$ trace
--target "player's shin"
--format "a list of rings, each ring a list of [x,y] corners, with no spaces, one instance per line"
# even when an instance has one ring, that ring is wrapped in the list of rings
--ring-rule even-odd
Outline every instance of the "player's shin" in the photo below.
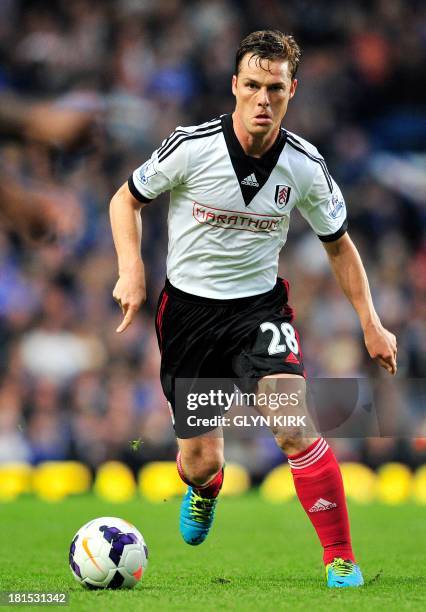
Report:
[[[324,550],[323,559],[325,564],[332,562],[334,558],[355,561],[351,543],[349,521],[342,478],[339,466],[332,450],[323,438],[319,438],[305,450],[296,454],[287,456],[290,465],[297,494],[302,505],[316,531]]]

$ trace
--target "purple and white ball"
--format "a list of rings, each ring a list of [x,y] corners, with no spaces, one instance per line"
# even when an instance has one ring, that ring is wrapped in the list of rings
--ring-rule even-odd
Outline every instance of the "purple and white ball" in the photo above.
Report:
[[[102,517],[93,520],[84,525],[75,535],[70,546],[69,563],[72,574],[79,583],[88,588],[109,588],[113,589],[122,588],[132,588],[140,581],[146,569],[148,562],[148,550],[142,535],[133,525],[122,519],[113,517]]]

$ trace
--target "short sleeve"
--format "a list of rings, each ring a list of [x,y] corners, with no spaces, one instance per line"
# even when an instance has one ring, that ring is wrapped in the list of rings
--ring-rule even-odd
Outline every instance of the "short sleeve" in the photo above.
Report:
[[[339,187],[329,174],[324,161],[318,163],[314,178],[310,188],[303,201],[297,205],[302,215],[308,222],[320,239],[324,242],[330,242],[338,239],[346,232],[348,227],[346,206],[344,198]]]
[[[187,165],[186,154],[187,149],[185,143],[181,143],[175,150],[165,149],[167,145],[167,139],[158,150],[154,152],[149,160],[136,169],[128,179],[129,190],[135,198],[144,203],[148,202],[154,199],[164,192],[173,190],[178,185],[184,183]]]

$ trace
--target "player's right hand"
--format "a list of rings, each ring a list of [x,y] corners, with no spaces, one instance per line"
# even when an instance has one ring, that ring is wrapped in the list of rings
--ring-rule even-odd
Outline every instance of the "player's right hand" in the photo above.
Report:
[[[125,331],[132,322],[138,309],[145,303],[146,299],[145,277],[144,273],[143,264],[130,272],[121,273],[113,291],[113,298],[119,305],[123,313],[124,317],[116,332],[121,333]]]
[[[390,332],[379,323],[370,325],[364,330],[364,336],[365,344],[371,358],[375,360],[392,375],[395,375],[397,370],[397,343],[395,335]]]

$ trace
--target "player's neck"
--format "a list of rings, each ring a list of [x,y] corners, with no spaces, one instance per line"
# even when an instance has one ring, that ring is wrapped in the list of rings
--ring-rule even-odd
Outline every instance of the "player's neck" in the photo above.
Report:
[[[253,135],[248,133],[236,112],[232,114],[234,132],[246,155],[253,157],[260,158],[272,147],[276,140],[279,132],[279,127],[271,133],[265,134]]]

